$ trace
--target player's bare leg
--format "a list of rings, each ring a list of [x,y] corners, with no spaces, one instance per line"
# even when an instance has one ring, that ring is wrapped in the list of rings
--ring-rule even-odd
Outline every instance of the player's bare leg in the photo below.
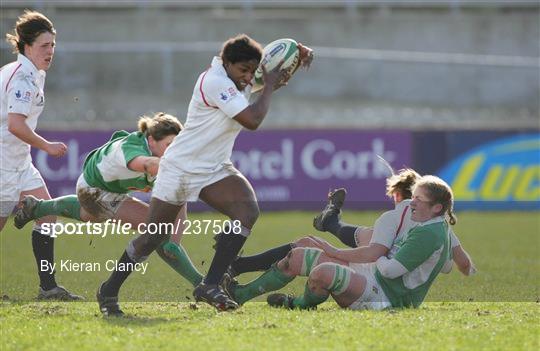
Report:
[[[328,296],[332,295],[336,301],[341,307],[345,307],[349,306],[356,301],[363,295],[366,285],[367,279],[363,276],[355,273],[348,266],[332,262],[325,262],[318,265],[310,272],[308,281],[306,284],[304,293],[298,297],[282,294],[272,294],[268,296],[267,301],[271,306],[278,307],[306,309],[314,308],[319,304],[327,300]]]
[[[272,264],[276,263],[284,258],[293,248],[320,248],[319,244],[311,236],[306,236],[289,243],[276,247],[254,255],[237,257],[231,265],[227,272],[231,278],[243,273],[258,271],[265,271],[271,268]],[[372,229],[368,229],[366,235],[366,240],[369,242],[371,238]],[[232,283],[237,285],[237,283],[230,281],[228,284]]]
[[[368,246],[370,243],[373,233],[373,228],[369,227],[357,227],[355,234],[355,236],[357,247],[364,246]]]
[[[288,256],[277,263],[277,267],[285,274],[289,276],[308,276],[315,267],[323,263],[330,262],[344,265],[348,265],[346,262],[326,255],[322,250],[315,248],[295,248],[287,255]]]
[[[322,296],[330,293],[341,308],[349,306],[359,298],[364,292],[367,280],[364,276],[354,273],[351,269],[346,266],[341,265],[339,268],[337,264],[328,262],[329,263],[324,263],[314,268],[309,277],[308,284],[310,291],[316,295]],[[347,274],[350,274],[350,279],[336,277],[337,269],[342,269],[348,271]],[[339,289],[335,285],[342,284],[341,290],[335,291]],[[343,283],[339,282],[339,278],[343,280]],[[347,280],[349,284],[345,284]]]
[[[311,237],[307,236],[296,240],[293,242],[282,245],[251,256],[240,256],[235,259],[227,272],[231,278],[243,273],[258,271],[265,271],[271,268],[272,264],[276,263],[285,257],[293,248],[300,247],[313,247],[318,248],[318,245]]]
[[[297,247],[291,250],[286,257],[278,262],[256,279],[244,285],[240,285],[228,287],[228,290],[238,303],[242,304],[266,292],[278,290],[285,286],[297,276],[308,276],[315,267],[322,263],[329,262],[346,265],[344,261],[329,257],[320,249],[316,248]]]
[[[149,205],[136,198],[127,198],[122,202],[117,211],[114,218],[118,220],[122,220],[123,223],[130,223],[133,229],[137,229],[141,223],[145,223],[148,215],[149,209]]]
[[[200,192],[200,198],[213,208],[229,217],[234,225],[229,233],[222,233],[216,245],[216,251],[207,275],[202,283],[194,291],[195,298],[209,303],[221,310],[235,309],[239,306],[225,294],[219,285],[228,267],[239,253],[259,215],[259,210],[253,188],[243,176],[232,175],[206,187]],[[239,223],[239,226],[235,225],[235,221]]]

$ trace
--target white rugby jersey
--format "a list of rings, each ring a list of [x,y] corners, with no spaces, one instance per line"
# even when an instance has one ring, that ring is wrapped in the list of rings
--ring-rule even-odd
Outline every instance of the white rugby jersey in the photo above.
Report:
[[[380,244],[390,249],[398,249],[393,247],[395,242],[403,239],[406,235],[417,223],[412,220],[410,206],[411,200],[407,199],[402,201],[396,205],[394,209],[383,213],[376,221],[374,225],[373,234],[370,243]],[[390,250],[388,256],[395,254],[394,250]]]
[[[231,164],[230,159],[235,140],[237,136],[243,127],[232,118],[249,106],[249,98],[251,94],[251,86],[247,86],[242,93],[237,89],[233,81],[228,77],[220,57],[214,57],[210,68],[199,76],[193,91],[184,128],[175,138],[173,142],[166,151],[161,162],[166,162],[185,172],[194,173],[210,173],[218,170],[225,164]]]
[[[8,113],[18,113],[26,116],[26,122],[30,129],[35,130],[37,125],[38,118],[44,108],[45,96],[44,98],[45,71],[37,69],[31,61],[23,55],[19,54],[16,61],[5,65],[0,70],[1,95],[0,116],[0,169],[16,171],[26,169],[31,162],[30,145],[24,142],[8,131]]]
[[[395,209],[383,213],[376,221],[374,225],[373,234],[370,243],[380,244],[390,249],[387,255],[387,257],[392,259],[405,240],[409,231],[419,224],[416,222],[412,221],[410,204],[412,200],[408,199],[402,201],[396,205]],[[452,249],[460,244],[459,240],[449,225],[450,243]]]

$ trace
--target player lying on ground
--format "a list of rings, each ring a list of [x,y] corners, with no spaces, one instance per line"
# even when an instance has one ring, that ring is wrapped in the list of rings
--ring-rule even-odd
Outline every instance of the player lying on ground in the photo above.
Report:
[[[76,195],[69,195],[50,200],[40,200],[32,196],[24,198],[22,205],[16,212],[15,226],[20,229],[29,221],[49,215],[58,215],[83,221],[102,222],[108,219],[119,219],[135,228],[144,223],[148,213],[149,205],[129,195],[130,191],[148,191],[152,189],[155,177],[158,171],[160,158],[177,134],[183,129],[176,117],[162,113],[156,113],[153,117],[143,116],[138,123],[138,131],[131,133],[124,131],[115,132],[107,143],[91,152],[86,158],[82,173],[77,182]],[[176,233],[169,242],[165,242],[156,250],[163,260],[194,286],[201,282],[202,276],[194,266],[182,246],[178,244],[183,228],[182,224],[187,215],[185,207],[177,216],[178,227]]]
[[[363,256],[366,262],[373,262],[380,256],[389,254],[393,256],[398,247],[392,243],[398,239],[403,239],[402,234],[407,232],[416,224],[410,220],[410,201],[412,182],[408,189],[402,187],[407,184],[407,177],[420,177],[412,170],[403,170],[398,174],[393,176],[387,180],[387,195],[393,199],[396,206],[394,210],[386,212],[376,221],[374,227],[357,226],[341,222],[341,209],[343,205],[346,193],[345,189],[337,189],[329,194],[329,202],[325,209],[314,219],[314,228],[320,231],[328,231],[334,235],[347,246],[360,249],[356,250],[345,250],[338,252],[339,249],[332,250],[334,254],[346,260],[348,254],[357,252]],[[450,228],[452,253],[452,258],[459,270],[465,275],[475,274],[476,269],[469,255],[463,248],[455,233]],[[397,226],[401,226],[401,230],[392,235],[392,229]],[[403,177],[403,182],[398,180]]]
[[[50,67],[54,58],[56,32],[51,21],[39,12],[27,10],[17,19],[14,31],[5,35],[18,59],[3,66],[0,70],[0,105],[0,166],[1,170],[0,185],[0,232],[3,229],[9,216],[18,202],[27,194],[43,199],[50,199],[50,194],[38,170],[32,163],[30,151],[31,147],[39,149],[54,157],[64,156],[68,148],[63,142],[50,142],[35,132],[37,123],[45,104],[44,92],[46,72]],[[56,217],[48,217],[36,222],[32,230],[32,247],[38,271],[39,281],[39,290],[38,299],[81,300],[80,296],[71,293],[63,287],[58,285],[55,279],[55,272],[51,269],[42,269],[43,263],[52,268],[54,260],[54,238],[49,236],[42,230],[41,225],[56,222]]]
[[[235,309],[239,306],[223,291],[219,285],[227,268],[243,246],[260,214],[254,190],[249,182],[232,164],[230,159],[235,139],[242,129],[256,130],[262,123],[269,109],[273,90],[286,82],[287,70],[281,70],[281,65],[270,71],[263,70],[264,87],[260,95],[250,104],[251,82],[263,55],[260,45],[244,33],[226,41],[219,56],[213,58],[210,67],[197,78],[189,106],[185,128],[175,139],[163,157],[150,203],[148,223],[174,223],[177,214],[187,202],[199,199],[241,225],[230,235],[225,235],[217,244],[216,251],[204,281],[195,288],[193,294],[196,300],[206,302],[221,310]],[[115,270],[98,291],[98,301],[102,312],[107,315],[119,315],[123,314],[117,303],[119,290],[132,271]],[[156,235],[143,233],[130,243],[118,261],[128,266],[145,260],[171,233]],[[304,48],[300,50],[300,59],[303,65],[308,65],[312,57],[311,50]]]
[[[341,307],[347,307],[353,309],[382,309],[390,307],[418,307],[424,299],[432,283],[450,258],[451,254],[449,224],[453,225],[456,221],[453,212],[453,196],[450,187],[439,178],[432,176],[424,176],[414,184],[413,197],[410,203],[412,221],[418,223],[407,234],[402,242],[398,243],[398,248],[393,258],[382,256],[373,263],[359,263],[354,260],[345,261],[326,254],[327,243],[317,238],[312,239],[323,249],[313,248],[296,248],[276,265],[282,282],[287,283],[291,281],[297,276],[309,276],[303,296],[295,297],[283,294],[273,294],[268,297],[268,303],[272,306],[303,309],[312,308],[323,302],[331,295]]]
[[[417,223],[411,219],[411,212],[410,199],[415,181],[421,177],[412,169],[403,169],[397,174],[393,175],[387,179],[387,195],[393,199],[396,205],[395,209],[382,214],[375,223],[374,230],[369,229],[369,234],[374,233],[370,245],[362,246],[352,249],[338,249],[325,242],[328,255],[348,262],[365,263],[374,262],[381,256],[393,257],[405,239],[407,234]],[[322,239],[304,237],[295,242],[278,247],[257,255],[237,258],[233,263],[229,271],[231,276],[250,271],[269,269],[262,276],[245,285],[236,285],[235,281],[225,280],[226,288],[238,303],[243,303],[265,292],[279,289],[286,284],[287,279],[283,279],[283,271],[279,264],[272,266],[273,263],[284,258],[290,250],[296,247],[320,247]],[[468,275],[476,270],[469,256],[463,249],[454,233],[450,230],[453,258],[455,263],[463,274]],[[345,199],[345,189],[340,189],[329,194],[329,203],[316,219],[327,218],[331,215],[338,215]],[[452,266],[451,260],[445,268],[445,273],[449,272]]]

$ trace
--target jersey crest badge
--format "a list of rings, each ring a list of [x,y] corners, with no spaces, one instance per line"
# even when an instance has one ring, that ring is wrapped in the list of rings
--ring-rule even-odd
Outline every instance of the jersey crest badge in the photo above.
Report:
[[[227,102],[231,100],[233,98],[237,96],[237,92],[233,87],[229,87],[228,89],[220,93],[220,99],[225,102]]]
[[[15,93],[16,100],[25,102],[29,102],[31,101],[31,97],[32,95],[30,91],[26,91],[23,96],[20,90],[17,90]]]

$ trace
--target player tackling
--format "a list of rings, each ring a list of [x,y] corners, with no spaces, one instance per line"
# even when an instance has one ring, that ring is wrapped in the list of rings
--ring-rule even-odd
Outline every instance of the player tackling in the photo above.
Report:
[[[83,165],[83,171],[77,182],[76,195],[68,195],[50,200],[40,200],[32,196],[25,197],[15,216],[15,227],[21,228],[30,221],[49,215],[58,215],[83,221],[90,221],[95,223],[77,223],[79,228],[98,228],[97,233],[103,235],[118,233],[129,233],[131,229],[138,230],[146,225],[145,221],[148,214],[149,206],[131,195],[132,191],[151,191],[159,168],[160,159],[175,137],[182,129],[182,125],[175,116],[160,112],[150,116],[141,116],[138,122],[138,130],[134,132],[118,131],[113,134],[108,142],[89,153]],[[184,207],[178,216],[174,227],[176,230],[170,241],[165,242],[156,250],[162,259],[177,272],[194,286],[201,282],[202,276],[194,266],[185,250],[179,243],[183,228],[182,224],[187,215]],[[56,223],[44,228],[51,236],[55,236],[57,227],[66,227]],[[135,267],[135,265],[126,263],[120,267]],[[95,224],[102,221],[102,225]]]
[[[453,212],[453,195],[449,186],[439,178],[432,176],[424,176],[415,184],[410,204],[411,219],[418,224],[410,230],[402,241],[397,241],[395,255],[379,257],[375,263],[363,264],[355,260],[341,260],[332,255],[333,250],[325,241],[314,239],[321,250],[309,248],[301,249],[280,263],[285,277],[291,279],[298,275],[309,276],[303,296],[295,297],[283,294],[273,294],[268,297],[268,302],[271,306],[303,309],[312,308],[325,301],[331,295],[340,306],[355,309],[373,309],[378,310],[390,307],[418,307],[423,301],[433,281],[451,259],[451,251],[449,226],[456,222]]]

